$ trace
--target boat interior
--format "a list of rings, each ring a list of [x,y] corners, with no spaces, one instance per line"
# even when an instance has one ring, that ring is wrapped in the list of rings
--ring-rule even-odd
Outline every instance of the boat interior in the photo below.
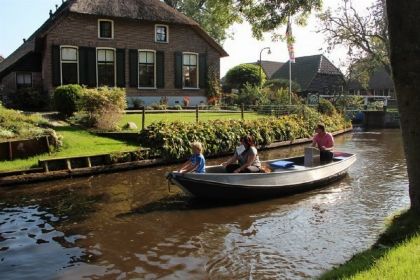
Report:
[[[296,170],[302,170],[328,163],[317,163],[308,165],[307,163],[305,167],[305,156],[298,156],[300,157],[295,157],[283,159],[278,159],[263,161],[261,162],[263,167],[261,173],[282,172]],[[206,169],[206,173],[226,173],[225,167],[221,165],[215,166],[208,166]],[[336,162],[352,156],[352,154],[341,152],[335,152],[333,158],[332,162]]]

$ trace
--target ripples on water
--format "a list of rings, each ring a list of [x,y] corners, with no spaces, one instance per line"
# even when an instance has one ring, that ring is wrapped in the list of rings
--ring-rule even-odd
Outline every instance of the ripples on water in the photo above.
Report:
[[[162,175],[175,167],[163,167],[156,170],[148,169],[98,176],[90,178],[47,183],[21,189],[0,190],[0,274],[2,279],[77,279],[85,277],[96,279],[124,279],[129,278],[152,279],[292,279],[313,278],[328,269],[347,260],[354,254],[370,246],[383,228],[384,219],[399,209],[409,205],[405,164],[402,152],[402,145],[398,130],[384,130],[371,132],[359,132],[335,138],[338,149],[358,153],[358,160],[344,179],[325,188],[308,193],[265,201],[232,205],[199,201],[185,197],[175,189],[169,194]],[[303,145],[290,148],[261,152],[261,158],[281,157],[302,153]],[[210,164],[221,160],[209,160]]]

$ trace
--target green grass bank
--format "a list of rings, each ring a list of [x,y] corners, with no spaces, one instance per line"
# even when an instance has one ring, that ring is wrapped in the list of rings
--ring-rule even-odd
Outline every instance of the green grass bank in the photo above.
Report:
[[[367,279],[390,280],[404,280],[419,279],[420,271],[420,222],[419,213],[412,211],[408,211],[397,215],[390,220],[386,230],[371,248],[354,256],[351,260],[340,266],[331,270],[320,276],[320,280],[335,279],[346,279],[363,280]]]
[[[70,126],[64,126],[62,127],[55,127],[54,129],[58,134],[62,136],[63,145],[59,151],[49,154],[48,153],[39,155],[25,159],[21,159],[10,161],[4,161],[0,162],[0,171],[16,170],[25,169],[37,166],[38,162],[38,159],[45,159],[63,157],[69,157],[85,155],[92,155],[106,153],[129,151],[135,150],[139,148],[139,144],[126,142],[98,136],[78,127]]]

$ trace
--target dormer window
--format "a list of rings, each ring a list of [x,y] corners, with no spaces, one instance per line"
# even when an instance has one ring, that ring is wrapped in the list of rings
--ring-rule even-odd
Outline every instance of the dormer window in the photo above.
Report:
[[[168,43],[169,40],[168,35],[168,26],[164,25],[155,25],[155,42],[160,43]]]
[[[98,37],[101,39],[113,39],[114,32],[113,27],[113,21],[111,20],[98,20]]]

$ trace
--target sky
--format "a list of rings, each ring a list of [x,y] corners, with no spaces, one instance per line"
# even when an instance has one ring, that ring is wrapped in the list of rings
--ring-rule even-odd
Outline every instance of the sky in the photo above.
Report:
[[[62,0],[1,0],[0,19],[0,55],[7,57],[23,43],[23,38],[27,38],[49,18],[49,10],[55,10],[55,5],[61,5]],[[226,40],[222,45],[230,56],[221,59],[221,78],[231,68],[241,63],[254,62],[259,60],[260,51],[266,47],[270,47],[271,53],[269,55],[266,49],[262,53],[262,60],[266,60],[282,62],[288,61],[288,54],[285,42],[272,42],[270,34],[266,34],[263,41],[258,41],[252,37],[251,29],[249,25],[245,23],[232,26],[230,30],[234,32],[234,38]],[[296,57],[319,54],[323,53],[326,57],[344,72],[345,70],[342,65],[345,63],[346,50],[343,48],[336,48],[327,54],[323,35],[315,32],[318,22],[315,15],[311,15],[308,21],[308,25],[304,27],[293,25],[292,28],[295,39],[294,49]],[[356,8],[363,9],[373,0],[353,0],[353,4]],[[335,8],[340,0],[324,0],[324,8],[328,7]],[[284,34],[285,27],[281,27],[278,32]]]

